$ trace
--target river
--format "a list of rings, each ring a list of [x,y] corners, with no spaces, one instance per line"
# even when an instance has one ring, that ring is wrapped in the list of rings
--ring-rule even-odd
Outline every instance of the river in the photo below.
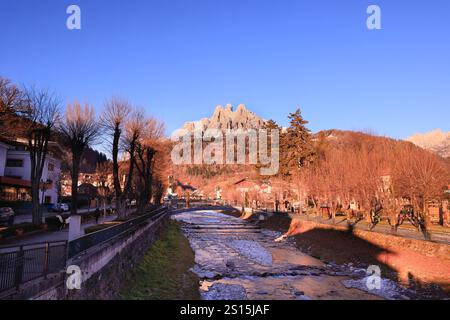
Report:
[[[294,241],[290,239],[280,242],[273,241],[282,234],[269,230],[260,228],[256,225],[232,216],[209,210],[178,212],[172,218],[182,223],[182,229],[195,253],[195,266],[191,269],[201,280],[199,289],[203,299],[210,300],[247,299],[251,300],[280,299],[284,300],[337,299],[408,299],[408,292],[388,279],[382,279],[378,282],[370,280],[370,283],[381,285],[369,291],[367,284],[368,280],[366,270],[326,263],[305,254],[296,248]]]

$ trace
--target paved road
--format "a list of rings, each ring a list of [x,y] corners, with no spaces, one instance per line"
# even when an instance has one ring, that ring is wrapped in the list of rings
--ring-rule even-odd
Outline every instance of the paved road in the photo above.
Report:
[[[32,222],[32,218],[31,214],[25,214],[23,215],[16,215],[14,220],[14,224],[26,223],[27,222]],[[83,209],[79,209],[78,212],[80,214],[91,212],[95,211],[96,208],[85,208]],[[58,214],[57,212],[49,212],[45,211],[44,213],[43,211],[43,216],[44,220],[45,218],[50,216],[54,216]],[[70,213],[68,212],[64,212],[64,214]],[[109,209],[109,207],[105,208],[108,209]],[[104,208],[100,209],[103,210],[103,209]]]
[[[58,231],[44,231],[27,235],[27,234],[23,235],[22,237],[0,240],[0,252],[1,250],[1,246],[7,246],[28,244],[41,242],[54,241],[61,241],[68,240],[68,228]],[[94,218],[82,224],[81,228],[84,233],[84,229],[91,226],[96,224]],[[103,216],[99,219],[99,223],[116,219],[117,215],[109,215],[103,218]]]

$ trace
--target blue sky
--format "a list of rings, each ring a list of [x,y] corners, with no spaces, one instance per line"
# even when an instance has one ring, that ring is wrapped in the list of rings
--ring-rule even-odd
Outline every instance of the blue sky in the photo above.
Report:
[[[165,121],[168,134],[186,121],[210,116],[216,105],[231,103],[236,106],[242,102],[265,119],[271,118],[283,125],[287,124],[286,115],[300,106],[313,131],[332,128],[366,130],[398,138],[438,128],[450,131],[450,0],[383,1],[343,0],[294,0],[141,0],[120,1],[88,0],[0,0],[0,75],[19,83],[34,84],[55,90],[65,102],[76,100],[91,102],[100,112],[104,100],[113,95],[128,97],[132,102],[145,108],[147,113]],[[379,4],[382,14],[382,30],[369,31],[366,27],[366,8],[371,4]],[[66,9],[72,3],[81,7],[82,30],[70,31],[66,28]]]

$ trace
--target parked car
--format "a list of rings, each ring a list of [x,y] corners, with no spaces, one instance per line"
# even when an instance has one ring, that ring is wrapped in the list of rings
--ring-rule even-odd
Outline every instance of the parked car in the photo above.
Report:
[[[12,226],[14,223],[14,216],[15,214],[12,208],[8,207],[4,207],[0,208],[0,225],[7,226]]]
[[[49,209],[47,209],[51,212],[63,212],[68,211],[70,210],[68,204],[66,203],[56,203],[58,204],[54,204],[50,205]]]

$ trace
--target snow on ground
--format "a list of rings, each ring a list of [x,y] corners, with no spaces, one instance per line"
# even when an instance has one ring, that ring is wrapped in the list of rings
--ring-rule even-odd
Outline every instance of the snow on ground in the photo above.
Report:
[[[381,288],[377,290],[369,290],[366,284],[368,278],[363,269],[356,269],[351,266],[325,265],[297,249],[294,240],[289,238],[282,242],[273,242],[281,233],[265,229],[245,228],[252,225],[238,218],[213,211],[204,210],[181,212],[174,215],[171,218],[183,222],[183,231],[187,237],[195,254],[195,265],[191,270],[203,279],[200,291],[203,299],[223,300],[230,299],[370,299],[376,296],[388,299],[407,299],[411,296],[407,291],[391,280],[381,278]],[[290,276],[296,269],[301,275]],[[348,276],[353,273],[353,277]]]
[[[247,300],[246,290],[243,286],[234,284],[214,283],[205,291],[201,291],[202,299],[207,300]]]
[[[266,249],[256,241],[244,240],[233,240],[227,243],[231,247],[235,250],[240,254],[262,265],[267,266],[272,266],[273,261],[272,260],[272,254]]]
[[[369,289],[368,283],[373,283],[372,276],[368,276],[358,279],[354,279],[346,280],[342,281],[345,287],[358,289],[378,296],[387,299],[409,299],[407,295],[406,296],[407,290],[399,286],[398,284],[391,280],[383,278],[380,279],[380,283],[379,289]]]

